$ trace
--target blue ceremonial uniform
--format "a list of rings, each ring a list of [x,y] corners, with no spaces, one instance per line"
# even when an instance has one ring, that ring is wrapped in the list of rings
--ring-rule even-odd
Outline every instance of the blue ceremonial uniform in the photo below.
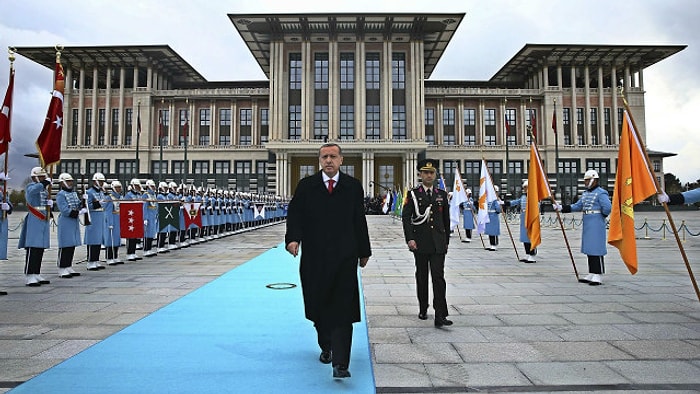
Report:
[[[461,204],[462,208],[463,222],[463,228],[466,230],[475,230],[474,219],[474,202],[472,198],[468,198],[467,200]]]
[[[104,231],[105,211],[104,207],[105,199],[105,195],[102,189],[93,186],[86,191],[87,197],[86,205],[90,213],[90,218],[91,224],[85,227],[84,243],[87,245],[102,245],[104,237]]]
[[[143,194],[142,199],[145,200],[144,207],[144,220],[148,221],[145,230],[145,238],[156,238],[158,231],[158,206],[156,194],[153,190],[148,190]]]
[[[696,188],[696,189],[691,190],[681,193],[683,196],[685,205],[686,204],[692,204],[700,201],[700,188]]]
[[[25,218],[21,231],[17,249],[28,248],[40,248],[45,249],[50,247],[49,223],[48,218],[41,219],[30,211]],[[49,195],[46,189],[46,185],[49,185],[47,180],[42,182],[36,182],[28,184],[25,189],[25,198],[28,205],[29,205],[39,213],[44,215],[48,215],[47,206],[47,202]]]
[[[80,229],[77,212],[81,209],[81,201],[78,195],[75,191],[69,191],[62,189],[56,194],[56,204],[60,213],[57,224],[58,228],[57,240],[59,248],[73,247],[81,245]]]
[[[519,241],[525,243],[531,243],[527,234],[526,221],[527,197],[526,195],[523,195],[518,199],[507,202],[512,207],[516,206],[520,207],[520,234]]]
[[[500,204],[498,200],[493,200],[488,208],[489,222],[485,227],[485,233],[490,236],[500,236],[500,224],[499,215],[501,212],[501,208]]]
[[[579,200],[570,206],[570,212],[583,212],[582,241],[581,252],[587,255],[598,256],[603,256],[607,254],[606,218],[611,212],[612,205],[607,191],[599,187],[593,189],[584,191]]]
[[[120,228],[120,214],[119,201],[123,198],[120,194],[114,191],[105,194],[105,203],[104,208],[105,212],[104,243],[105,247],[117,247],[121,245]]]

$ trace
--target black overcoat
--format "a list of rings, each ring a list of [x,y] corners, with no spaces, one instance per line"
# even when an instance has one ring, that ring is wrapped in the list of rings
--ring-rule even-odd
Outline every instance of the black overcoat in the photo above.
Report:
[[[300,180],[288,208],[287,227],[285,238],[285,246],[294,241],[301,243],[301,251],[300,273],[306,318],[317,323],[333,325],[351,323],[360,321],[359,291],[357,274],[358,258],[370,257],[371,250],[364,208],[364,194],[362,186],[358,180],[341,172],[332,194],[328,192],[322,177],[322,171]]]
[[[418,248],[416,253],[446,253],[449,244],[450,224],[448,195],[444,190],[433,188],[433,192],[432,198],[428,198],[427,194],[423,187],[420,186],[411,190],[415,195],[417,200],[420,213],[424,213],[429,206],[432,206],[430,217],[423,223],[419,225],[412,225],[411,220],[415,215],[415,205],[410,192],[403,207],[402,214],[402,219],[405,241],[415,240]]]

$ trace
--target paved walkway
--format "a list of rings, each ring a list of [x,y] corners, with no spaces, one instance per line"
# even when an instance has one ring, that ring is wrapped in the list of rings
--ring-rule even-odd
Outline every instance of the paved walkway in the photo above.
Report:
[[[700,392],[700,306],[674,239],[660,232],[648,231],[649,239],[638,239],[640,270],[636,276],[629,275],[615,248],[609,248],[603,286],[594,287],[577,283],[560,228],[543,227],[543,242],[536,264],[518,263],[504,224],[500,248],[497,252],[484,251],[478,237],[471,244],[461,243],[455,233],[446,263],[447,294],[453,326],[436,330],[430,320],[418,321],[412,258],[404,244],[399,221],[386,216],[368,216],[374,255],[362,273],[377,393],[449,393],[475,391],[528,392],[591,391],[652,391]],[[55,249],[47,251],[42,271],[53,283],[37,288],[23,287],[23,251],[15,251],[16,240],[10,239],[10,260],[0,262],[0,288],[11,293],[0,298],[0,393],[8,390],[278,244],[285,230],[284,223],[214,241],[156,257],[95,272],[86,272],[84,263],[77,266],[82,276],[65,280],[55,276]],[[567,235],[580,274],[587,272],[585,257],[579,253],[580,227],[571,228],[570,219],[581,216],[567,214]],[[700,238],[686,234],[685,249],[696,275],[700,276]],[[678,227],[684,219],[691,232],[700,233],[700,213],[686,211],[673,213]],[[650,229],[658,229],[665,214],[638,212],[638,227],[647,217]],[[517,241],[518,225],[509,225]],[[75,259],[85,257],[82,249]],[[516,242],[522,258],[522,246]]]

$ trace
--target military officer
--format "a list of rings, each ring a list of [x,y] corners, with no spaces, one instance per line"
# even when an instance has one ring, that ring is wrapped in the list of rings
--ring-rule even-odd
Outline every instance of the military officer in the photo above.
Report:
[[[40,275],[41,266],[44,250],[50,247],[49,223],[53,202],[47,189],[51,184],[51,180],[45,170],[40,167],[34,167],[30,172],[31,182],[25,187],[25,196],[27,207],[29,211],[23,222],[18,244],[18,249],[26,249],[24,274],[25,272],[27,286],[34,287],[51,283]]]
[[[57,224],[58,230],[57,238],[58,244],[58,275],[62,278],[69,278],[81,275],[72,268],[73,259],[76,246],[81,246],[81,242],[79,222],[79,216],[86,213],[87,209],[81,206],[82,203],[77,193],[74,189],[74,178],[68,173],[61,173],[58,178],[60,189],[56,196],[56,204],[60,213]]]
[[[125,195],[123,200],[128,200],[132,201],[141,200],[142,196],[142,186],[140,180],[136,178],[132,178],[129,183],[129,189]],[[134,238],[130,238],[126,240],[127,254],[127,261],[133,261],[140,260],[143,258],[136,254],[138,239]]]
[[[474,202],[472,197],[472,193],[471,189],[466,189],[467,200],[459,205],[462,210],[463,220],[463,227],[465,231],[465,238],[464,242],[471,242],[472,236],[472,232],[475,228],[474,217]]]
[[[145,229],[144,236],[144,257],[152,257],[157,255],[157,252],[151,248],[153,248],[153,242],[158,233],[158,206],[156,192],[156,186],[153,180],[150,179],[146,181],[146,189],[141,198],[145,201],[144,206],[144,215],[143,213]]]
[[[105,196],[103,187],[105,182],[105,177],[101,172],[96,172],[92,178],[92,185],[85,193],[83,197],[86,202],[86,207],[89,211],[90,217],[90,224],[85,226],[84,241],[87,247],[87,270],[97,270],[106,268],[100,262],[100,257],[101,249],[104,239],[104,225],[105,217],[104,212]]]
[[[429,271],[432,278],[433,292],[433,306],[435,310],[434,326],[439,327],[452,325],[452,321],[447,319],[448,313],[446,298],[446,285],[444,277],[444,264],[449,242],[450,224],[448,196],[445,191],[434,187],[436,177],[437,161],[430,159],[424,159],[418,163],[418,174],[421,180],[421,184],[410,191],[402,212],[403,231],[408,248],[414,254],[416,269],[417,294],[419,303],[419,319],[426,320],[428,307],[428,279]]]
[[[489,204],[487,208],[488,212],[489,220],[485,227],[485,232],[489,237],[489,247],[485,249],[492,251],[496,251],[499,243],[500,229],[500,223],[499,216],[502,211],[501,205],[502,203],[501,199],[496,199]],[[494,189],[497,195],[499,191],[499,187],[494,185]]]
[[[588,170],[584,175],[584,183],[586,188],[577,202],[570,205],[564,205],[554,204],[553,208],[564,213],[573,212],[583,212],[582,239],[581,253],[587,254],[589,270],[589,274],[585,277],[578,281],[593,286],[601,285],[604,272],[604,257],[607,252],[606,219],[613,207],[607,191],[599,186],[599,173],[594,170]]]

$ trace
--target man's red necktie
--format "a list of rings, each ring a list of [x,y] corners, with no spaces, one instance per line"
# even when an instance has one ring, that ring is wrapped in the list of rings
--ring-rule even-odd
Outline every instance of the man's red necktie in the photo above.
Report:
[[[333,179],[329,179],[328,182],[328,191],[330,195],[333,191],[333,186],[335,182]]]

